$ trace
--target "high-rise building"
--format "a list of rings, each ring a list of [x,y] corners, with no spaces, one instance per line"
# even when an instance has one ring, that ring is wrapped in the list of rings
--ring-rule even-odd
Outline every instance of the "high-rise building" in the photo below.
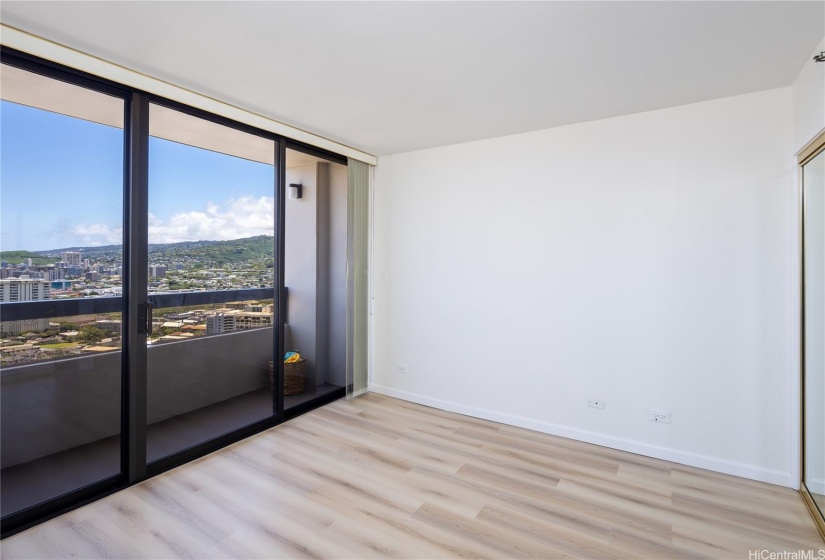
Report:
[[[18,278],[7,278],[0,280],[0,302],[36,301],[50,299],[50,293],[51,287],[49,281],[38,279],[33,279],[27,275],[23,275]]]
[[[33,279],[25,274],[19,278],[7,278],[0,280],[0,302],[13,302],[45,300],[50,299],[51,286],[49,281],[38,279]],[[7,334],[17,334],[27,331],[41,331],[49,329],[49,319],[45,318],[17,321],[9,321],[0,323],[0,332]]]
[[[154,265],[154,264],[150,266],[150,277],[155,278],[164,278],[166,273],[166,266],[162,265]]]
[[[235,331],[235,314],[219,312],[206,317],[206,335],[217,334],[227,332]]]
[[[61,261],[67,263],[67,266],[81,266],[81,253],[72,251],[61,252]]]

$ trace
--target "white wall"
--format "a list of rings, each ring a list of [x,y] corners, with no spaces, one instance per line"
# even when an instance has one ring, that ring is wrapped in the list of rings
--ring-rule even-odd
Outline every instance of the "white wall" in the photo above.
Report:
[[[299,350],[307,360],[306,375],[307,384],[311,387],[316,386],[317,360],[317,342],[316,321],[317,315],[318,243],[317,237],[318,231],[317,216],[318,210],[317,163],[313,162],[286,168],[286,184],[303,184],[302,199],[286,199],[285,218],[285,284],[288,289],[288,320],[291,346],[286,350]]]
[[[346,383],[346,297],[347,229],[347,166],[328,162],[317,162],[318,229],[316,329],[317,337],[316,351],[317,361],[316,376],[318,384],[327,383],[344,387]]]
[[[342,386],[346,383],[346,288],[347,228],[347,168],[343,165],[312,160],[312,162],[286,167],[286,184],[295,183],[303,185],[302,199],[286,199],[285,242],[285,283],[288,288],[288,315],[289,329],[288,350],[297,349],[307,358],[307,384],[312,387],[326,383]]]
[[[825,51],[825,37],[805,63],[799,75],[792,85],[794,118],[794,140],[795,152],[803,147],[825,127],[825,63],[817,63],[813,61],[813,55]]]
[[[795,319],[791,271],[797,262],[792,248],[793,122],[791,87],[674,108],[495,139],[379,158],[375,190],[375,335],[372,390],[447,409],[721,471],[791,486],[791,382],[796,375],[791,328]],[[672,424],[657,424],[647,420],[649,408],[672,411]],[[586,406],[588,396],[607,400],[604,411]],[[409,367],[406,375],[395,372],[397,363]]]
[[[813,56],[825,50],[825,37],[805,61],[798,76],[792,85],[794,122],[794,154],[800,150],[825,128],[825,63],[818,63],[813,60]],[[800,412],[798,404],[791,410],[791,421],[793,425],[792,456],[799,456],[801,452],[802,427],[800,421]],[[798,211],[794,214],[793,229],[793,245],[795,254],[799,254],[801,246],[800,232],[801,216]],[[792,403],[798,403],[801,399],[801,388],[797,382],[792,388]],[[802,206],[798,186],[795,190],[793,206],[798,209]],[[801,281],[799,268],[796,268],[792,280],[793,284],[798,287]],[[797,322],[791,330],[797,342],[802,335]],[[798,463],[792,473],[795,480],[801,478],[801,469]],[[794,183],[799,186],[800,180],[798,166],[794,166]],[[796,289],[794,300],[799,301],[802,294]],[[799,360],[798,345],[795,349]]]

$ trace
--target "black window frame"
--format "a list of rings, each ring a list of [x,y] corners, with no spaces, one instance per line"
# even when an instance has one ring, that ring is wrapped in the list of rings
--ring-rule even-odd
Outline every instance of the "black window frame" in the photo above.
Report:
[[[137,334],[135,317],[141,300],[162,304],[171,296],[198,303],[209,296],[198,292],[160,296],[134,293],[135,283],[141,285],[137,275],[146,270],[146,251],[139,248],[136,239],[146,239],[148,229],[146,205],[148,198],[148,114],[151,103],[273,141],[275,145],[275,255],[273,295],[277,317],[274,330],[273,355],[284,355],[284,325],[287,314],[287,290],[284,283],[285,245],[285,198],[286,150],[291,149],[346,166],[348,162],[345,156],[197,108],[0,45],[0,63],[122,99],[124,103],[123,238],[123,297],[65,302],[58,300],[2,304],[5,321],[17,318],[72,315],[77,306],[91,305],[95,308],[123,310],[123,324],[130,327],[123,332],[121,382],[121,473],[0,518],[0,538],[5,538],[57,516],[92,502],[275,426],[306,412],[345,396],[345,387],[284,411],[284,391],[273,391],[273,415],[248,425],[147,464],[146,459],[146,375],[145,352],[131,352]],[[275,359],[275,387],[283,387],[283,362]],[[228,300],[244,296],[226,294],[218,298]]]

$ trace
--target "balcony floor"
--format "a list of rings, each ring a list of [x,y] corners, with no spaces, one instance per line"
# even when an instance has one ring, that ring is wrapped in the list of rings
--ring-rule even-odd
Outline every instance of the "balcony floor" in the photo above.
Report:
[[[0,510],[4,516],[120,473],[120,436],[108,438],[0,470],[0,487],[2,491]],[[147,456],[150,462],[199,443],[206,441],[264,418],[271,410],[272,397],[269,389],[261,389],[249,393],[158,422],[149,426],[147,433]],[[286,410],[341,388],[334,385],[324,384],[299,394],[285,397],[284,404]]]

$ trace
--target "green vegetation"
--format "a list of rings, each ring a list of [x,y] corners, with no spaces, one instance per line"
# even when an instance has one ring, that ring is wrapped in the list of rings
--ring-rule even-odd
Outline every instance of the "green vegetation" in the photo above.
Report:
[[[149,245],[149,259],[170,262],[178,261],[184,263],[194,261],[202,264],[207,263],[212,266],[218,266],[258,261],[265,267],[267,261],[271,261],[274,256],[274,239],[270,236],[257,236],[248,238],[224,241],[203,241],[156,245]]]
[[[41,254],[23,250],[17,251],[6,251],[0,252],[0,260],[15,264],[19,264],[24,262],[28,258],[32,258],[32,264],[40,266],[52,264],[55,262],[54,257],[48,256]]]
[[[41,344],[40,347],[46,349],[67,349],[76,348],[79,344],[68,342],[62,342],[64,343],[59,343]]]
[[[197,241],[166,244],[149,244],[149,261],[167,263],[180,262],[192,269],[200,269],[225,265],[247,263],[254,269],[271,268],[274,255],[274,237],[264,235],[247,238],[223,241]],[[119,244],[99,247],[71,247],[39,252],[21,251],[11,251],[0,253],[2,260],[17,264],[29,257],[33,259],[33,264],[44,265],[52,264],[59,260],[62,251],[80,251],[84,257],[94,261],[100,260],[110,262],[122,260],[122,248]]]
[[[93,344],[101,341],[107,334],[101,329],[93,325],[87,325],[80,328],[77,338],[79,340],[89,344]]]

